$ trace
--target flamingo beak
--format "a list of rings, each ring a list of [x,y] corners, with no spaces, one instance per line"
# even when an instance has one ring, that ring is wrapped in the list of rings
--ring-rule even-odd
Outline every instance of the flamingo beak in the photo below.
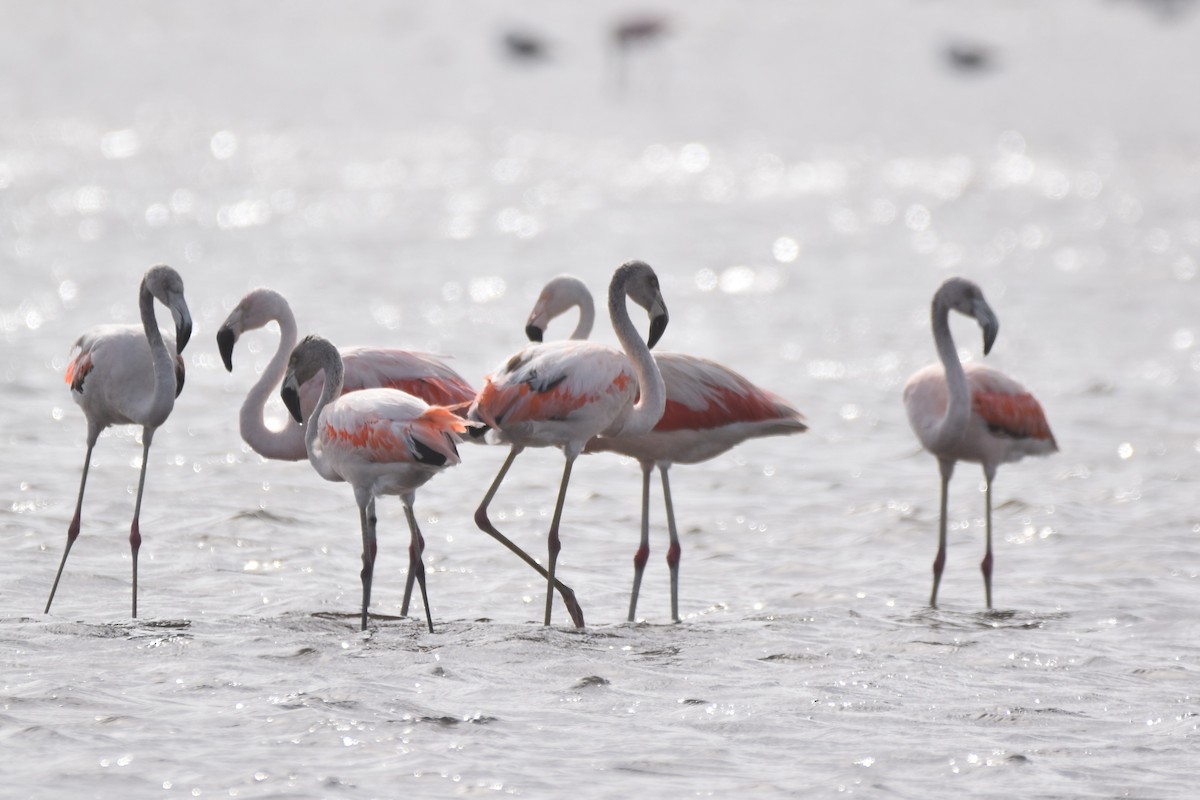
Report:
[[[191,336],[192,330],[192,321],[186,305],[182,305],[179,310],[173,310],[176,326],[176,351],[178,355],[182,353]]]
[[[299,386],[294,373],[289,372],[285,378],[280,390],[280,396],[285,406],[296,422],[303,424],[304,422],[300,404],[299,390]]]
[[[527,337],[531,342],[542,343],[543,341],[544,332],[542,328],[534,324],[526,325],[525,332]]]
[[[218,331],[216,336],[218,348],[225,367],[231,373],[233,368],[232,359],[232,355],[234,344],[236,343],[237,337],[232,328],[224,325]]]
[[[998,335],[999,325],[998,319],[987,304],[981,299],[975,305],[973,314],[983,331],[983,349],[984,355],[988,355]]]
[[[650,306],[649,311],[651,322],[649,334],[647,340],[647,348],[652,349],[659,340],[666,329],[669,319],[669,315],[665,303],[659,294]]]

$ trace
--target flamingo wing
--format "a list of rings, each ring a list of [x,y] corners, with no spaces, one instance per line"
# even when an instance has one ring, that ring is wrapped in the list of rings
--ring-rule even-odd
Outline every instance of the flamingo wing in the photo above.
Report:
[[[1037,399],[1017,382],[997,371],[977,365],[967,370],[967,377],[971,392],[972,411],[982,419],[993,434],[1014,439],[1030,439],[1047,443],[1052,449],[1057,450],[1057,446],[1044,413]]]

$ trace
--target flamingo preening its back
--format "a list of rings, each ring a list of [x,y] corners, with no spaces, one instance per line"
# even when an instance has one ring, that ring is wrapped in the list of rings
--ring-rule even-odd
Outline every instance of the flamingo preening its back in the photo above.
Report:
[[[326,480],[350,482],[359,508],[363,548],[361,628],[367,628],[374,564],[377,554],[374,498],[383,494],[400,496],[410,530],[409,570],[401,614],[407,614],[414,576],[419,583],[430,632],[433,628],[422,559],[424,544],[413,510],[415,491],[443,469],[460,463],[456,444],[471,425],[443,406],[433,406],[401,390],[377,388],[343,394],[344,370],[341,354],[329,341],[317,336],[308,336],[292,350],[280,391],[284,403],[295,420],[304,420],[305,447],[312,467]],[[325,373],[321,392],[308,418],[303,417],[300,388],[319,372]]]
[[[627,620],[635,621],[638,596],[649,553],[649,497],[651,473],[656,464],[661,475],[670,541],[667,557],[671,586],[671,617],[678,622],[678,579],[681,551],[671,497],[668,470],[673,463],[693,464],[708,460],[751,438],[800,433],[808,429],[801,414],[778,396],[758,387],[738,373],[716,362],[685,354],[658,352],[653,354],[665,384],[666,398],[663,415],[650,431],[633,435],[623,433],[591,439],[584,452],[616,452],[639,460],[643,475],[641,538],[634,560],[635,572]],[[580,318],[572,338],[585,338],[591,326],[592,298],[584,283],[571,275],[559,275],[546,284],[526,324],[528,337],[540,342],[549,321],[573,308],[579,308]]]
[[[146,271],[138,292],[141,325],[105,325],[94,328],[76,339],[65,376],[75,402],[83,409],[87,422],[86,452],[75,511],[68,530],[66,543],[45,609],[49,613],[68,555],[80,532],[82,504],[92,452],[100,433],[111,424],[133,424],[142,426],[142,457],[134,512],[129,537],[132,562],[132,617],[137,618],[138,556],[141,543],[139,520],[150,447],[155,431],[165,422],[184,383],[184,365],[179,356],[191,335],[192,321],[184,296],[183,282],[177,272],[164,264]],[[165,338],[159,330],[154,311],[155,298],[170,309],[175,325],[175,339]]]
[[[662,415],[666,400],[662,377],[650,351],[667,326],[668,316],[655,272],[643,262],[631,261],[617,268],[610,283],[608,301],[610,317],[622,350],[591,342],[579,341],[529,345],[504,362],[489,376],[471,408],[470,417],[488,423],[512,449],[476,512],[476,524],[510,548],[514,548],[487,519],[487,508],[516,456],[526,447],[558,446],[564,452],[565,464],[553,517],[548,534],[547,590],[544,624],[551,623],[554,587],[559,588],[576,625],[584,624],[573,593],[564,592],[555,577],[560,544],[559,527],[573,463],[589,440],[597,436],[632,435],[649,431]],[[632,325],[626,305],[627,296],[649,312],[651,323],[648,341],[644,343]]]
[[[1033,455],[1044,455],[1057,451],[1057,446],[1039,402],[1020,384],[996,370],[976,363],[961,364],[948,326],[950,309],[974,318],[983,330],[984,354],[989,354],[1000,325],[977,285],[960,277],[946,280],[933,296],[931,317],[934,340],[940,361],[916,372],[905,385],[903,399],[910,425],[925,449],[938,459],[941,481],[939,544],[933,567],[933,585],[929,604],[935,607],[946,556],[947,514],[947,489],[957,460],[981,463],[986,481],[986,550],[981,566],[988,609],[992,608],[992,485],[998,465]]]
[[[279,325],[280,337],[275,354],[248,394],[241,408],[239,419],[240,432],[244,441],[265,458],[281,460],[303,460],[307,459],[302,426],[289,418],[281,430],[269,430],[263,419],[265,403],[283,378],[289,356],[298,340],[297,323],[286,299],[273,289],[259,288],[245,294],[217,331],[218,347],[227,370],[233,371],[232,354],[235,343],[245,332],[263,327],[273,320]],[[345,374],[343,392],[372,388],[390,388],[402,390],[433,405],[467,404],[475,397],[475,391],[458,373],[431,355],[399,349],[352,346],[341,351]],[[323,378],[319,374],[300,387],[300,402],[303,418],[309,418],[322,389]]]

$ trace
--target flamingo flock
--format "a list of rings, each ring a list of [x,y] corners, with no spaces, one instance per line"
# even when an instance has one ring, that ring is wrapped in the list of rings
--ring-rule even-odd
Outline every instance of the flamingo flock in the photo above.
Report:
[[[508,454],[473,515],[478,526],[546,579],[543,625],[551,626],[556,593],[576,628],[586,624],[576,593],[559,577],[567,493],[576,459],[582,454],[615,453],[638,460],[642,473],[641,526],[627,620],[636,622],[638,597],[650,551],[650,484],[655,467],[660,472],[667,525],[671,621],[680,622],[678,589],[681,550],[667,470],[674,464],[696,464],[715,458],[748,439],[806,432],[805,416],[782,398],[723,365],[699,356],[653,351],[668,326],[667,307],[656,272],[643,261],[630,261],[615,269],[607,293],[608,314],[620,348],[587,341],[597,317],[591,293],[580,279],[562,274],[547,283],[525,323],[530,344],[503,360],[485,377],[479,390],[435,356],[382,346],[339,349],[319,335],[303,337],[285,298],[264,287],[245,294],[218,329],[216,340],[224,367],[232,372],[235,342],[248,331],[277,323],[280,341],[269,363],[249,391],[239,413],[239,431],[246,444],[266,459],[308,462],[321,479],[350,484],[357,505],[362,545],[360,627],[367,631],[378,547],[376,501],[389,494],[400,498],[409,529],[409,560],[401,614],[407,617],[414,586],[419,587],[428,631],[435,630],[424,569],[425,544],[413,507],[417,490],[461,460],[459,444],[508,445]],[[984,355],[989,354],[1000,326],[980,287],[964,278],[950,278],[933,295],[931,318],[937,362],[914,373],[903,389],[903,404],[916,439],[938,461],[941,483],[938,541],[929,605],[935,608],[946,560],[948,487],[957,461],[979,462],[985,477],[985,550],[981,564],[987,609],[993,608],[992,487],[998,465],[1058,450],[1040,404],[1023,386],[988,366],[961,362],[948,327],[951,310],[974,318],[983,331]],[[45,609],[48,614],[81,528],[82,505],[93,449],[102,431],[112,425],[141,425],[142,457],[129,538],[132,566],[132,617],[138,617],[139,525],[151,440],[170,414],[184,383],[183,352],[193,329],[180,275],[160,264],[146,272],[137,291],[141,325],[97,327],[78,337],[66,370],[66,381],[87,422],[86,451],[75,509]],[[487,512],[518,456],[527,448],[557,447],[565,460],[547,533],[545,566],[495,527]],[[543,343],[550,322],[575,309],[579,316],[569,339]],[[276,390],[291,417],[280,428],[267,426],[265,406]],[[174,337],[158,330],[155,300],[172,312]],[[646,311],[650,325],[643,338],[629,314],[629,300]]]

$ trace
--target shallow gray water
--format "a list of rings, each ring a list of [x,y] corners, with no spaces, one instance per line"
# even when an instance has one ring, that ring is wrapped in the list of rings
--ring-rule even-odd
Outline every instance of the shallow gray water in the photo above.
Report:
[[[603,37],[623,5],[359,3],[350,8],[309,4],[4,4],[0,40],[0,336],[5,558],[0,564],[0,774],[8,797],[776,796],[1191,797],[1197,753],[1198,460],[1197,258],[1200,251],[1200,107],[1193,102],[1200,17],[1187,5],[1100,2],[820,5],[705,1],[672,10],[670,35],[616,63]],[[753,441],[710,463],[672,470],[683,548],[680,625],[669,624],[664,528],[655,487],[654,542],[636,625],[624,624],[641,489],[637,464],[599,455],[579,461],[570,492],[559,575],[577,590],[590,625],[541,627],[542,581],[472,525],[472,513],[505,452],[478,446],[418,494],[436,631],[399,616],[408,541],[399,502],[382,503],[372,630],[357,632],[359,534],[349,487],[322,482],[306,464],[265,463],[238,440],[236,408],[277,342],[269,330],[246,336],[227,375],[213,346],[216,327],[246,289],[269,284],[289,298],[302,326],[342,344],[387,344],[444,353],[474,383],[523,343],[522,323],[543,280],[569,270],[601,290],[615,265],[636,256],[656,267],[673,317],[662,346],[726,362],[804,409],[813,430],[797,438]],[[981,474],[961,464],[952,491],[953,533],[940,610],[926,608],[937,515],[937,467],[910,435],[899,398],[906,375],[933,358],[927,303],[938,282],[956,272],[981,283],[1002,324],[989,362],[1021,380],[1042,399],[1062,453],[1003,467],[996,485],[996,612],[983,611]],[[196,323],[185,391],[153,445],[142,529],[140,620],[130,620],[127,534],[140,453],[134,429],[111,429],[94,453],[83,527],[50,616],[41,615],[74,505],[86,426],[61,379],[70,342],[90,324],[135,320],[138,278],[160,260],[182,272]],[[557,452],[526,452],[492,508],[499,526],[539,558],[562,462]],[[519,26],[551,40],[548,61],[518,64],[503,56],[500,34]],[[993,47],[990,70],[954,71],[942,51],[956,41]],[[961,319],[953,326],[962,351],[979,358],[979,331]]]

